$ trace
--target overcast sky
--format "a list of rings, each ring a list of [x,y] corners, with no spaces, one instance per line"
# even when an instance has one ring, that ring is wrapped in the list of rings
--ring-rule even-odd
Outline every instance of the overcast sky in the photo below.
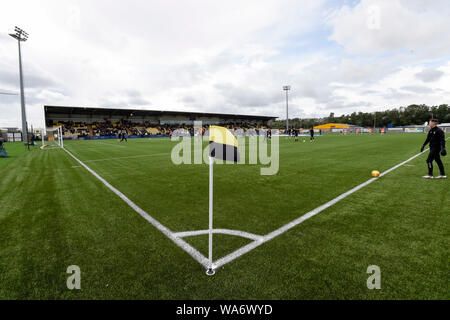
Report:
[[[338,115],[355,111],[374,111],[416,103],[432,105],[450,102],[450,6],[447,0],[367,0],[357,1],[317,0],[313,1],[249,0],[200,0],[120,1],[116,0],[56,1],[14,1],[2,1],[0,16],[0,92],[19,93],[18,57],[17,42],[7,34],[17,25],[29,33],[29,40],[22,45],[27,112],[29,123],[43,127],[43,105],[90,106],[163,110],[196,111],[271,115],[285,118],[285,97],[281,86],[290,84],[290,117],[328,116],[331,111]],[[0,95],[0,126],[20,126],[20,96]]]

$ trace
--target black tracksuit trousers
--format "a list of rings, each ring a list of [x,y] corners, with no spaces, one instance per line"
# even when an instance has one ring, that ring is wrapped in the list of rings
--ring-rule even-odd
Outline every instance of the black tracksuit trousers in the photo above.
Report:
[[[428,173],[431,177],[433,174],[433,161],[436,161],[440,171],[440,175],[441,175],[445,176],[445,172],[443,164],[440,157],[440,153],[441,149],[439,148],[431,148],[430,151],[429,155],[426,161],[427,163],[428,169]]]

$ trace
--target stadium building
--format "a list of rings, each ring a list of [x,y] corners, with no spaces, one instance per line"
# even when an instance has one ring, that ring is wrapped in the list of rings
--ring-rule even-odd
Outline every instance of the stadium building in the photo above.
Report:
[[[120,132],[124,132],[130,137],[155,136],[166,136],[175,130],[184,130],[191,131],[195,121],[201,121],[203,126],[214,125],[226,126],[232,128],[236,127],[244,129],[256,129],[269,127],[276,118],[272,116],[262,116],[215,113],[185,112],[148,110],[115,109],[105,108],[72,107],[62,106],[44,106],[45,117],[45,121],[47,129],[62,126],[64,138],[71,139],[76,139],[80,138],[89,139],[94,139],[114,137]]]
[[[22,134],[20,129],[18,128],[0,128],[0,138],[2,138],[5,142],[9,142],[22,141]]]

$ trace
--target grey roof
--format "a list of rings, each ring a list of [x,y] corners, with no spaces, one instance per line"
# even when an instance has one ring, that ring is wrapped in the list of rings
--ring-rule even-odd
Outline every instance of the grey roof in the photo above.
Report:
[[[273,120],[277,118],[276,116],[245,115],[239,114],[213,113],[182,111],[147,110],[137,109],[122,109],[90,107],[55,106],[49,106],[45,105],[44,107],[45,113],[49,112],[59,114],[57,113],[66,114],[85,114],[108,115],[117,115],[126,117],[132,114],[135,116],[169,115],[203,116],[212,116],[230,119],[237,118],[235,119],[242,118],[264,120]]]

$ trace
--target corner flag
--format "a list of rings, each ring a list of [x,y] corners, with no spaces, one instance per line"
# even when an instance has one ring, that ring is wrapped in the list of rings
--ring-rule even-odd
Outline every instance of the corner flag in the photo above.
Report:
[[[228,130],[226,128],[217,126],[210,126],[210,132],[209,130],[210,139],[210,157],[211,157],[227,161],[240,162],[240,156],[238,150],[238,145],[236,137]]]
[[[227,161],[240,162],[240,156],[238,150],[238,145],[236,137],[228,130],[226,128],[218,126],[210,126],[209,131],[210,148],[209,161],[209,233],[209,267],[207,271],[207,275],[213,275],[215,272],[213,262],[213,222],[213,162],[214,164],[213,158],[215,158]]]

